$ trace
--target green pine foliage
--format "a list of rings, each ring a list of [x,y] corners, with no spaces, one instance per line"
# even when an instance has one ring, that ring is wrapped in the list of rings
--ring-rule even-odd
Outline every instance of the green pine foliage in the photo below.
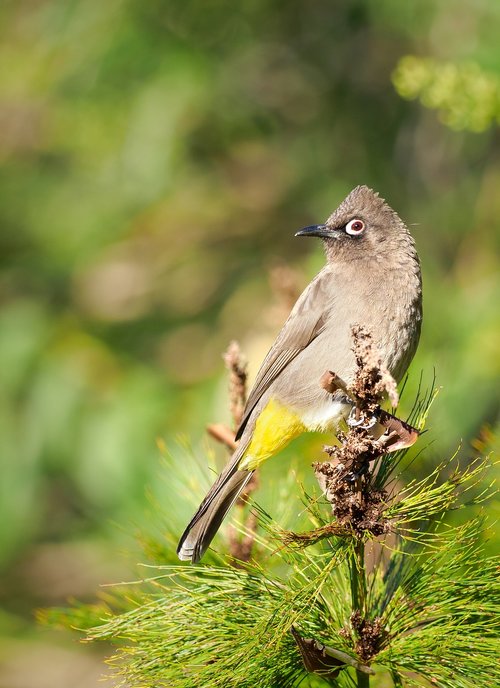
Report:
[[[384,526],[384,536],[325,533],[332,524],[331,506],[319,492],[303,495],[310,532],[295,534],[283,531],[283,520],[274,520],[258,506],[260,528],[254,542],[254,556],[250,562],[236,562],[229,555],[209,552],[207,562],[198,565],[148,564],[143,567],[144,579],[107,591],[100,605],[50,613],[48,619],[85,630],[86,641],[107,640],[118,645],[110,664],[121,685],[134,688],[225,686],[276,688],[299,686],[440,686],[444,688],[488,688],[498,684],[498,612],[499,588],[495,562],[483,552],[488,531],[479,506],[493,491],[485,477],[486,461],[451,470],[450,461],[425,478],[402,487],[406,451],[379,458],[368,479],[372,488],[386,489],[378,519]],[[315,639],[331,662],[312,674],[305,667],[291,629],[303,639]],[[465,504],[464,494],[474,513],[459,523],[451,513]],[[146,537],[149,552],[164,553],[164,541],[155,548],[153,536]],[[414,421],[423,424],[428,403]],[[175,540],[176,524],[166,541]],[[238,530],[248,535],[242,520]]]

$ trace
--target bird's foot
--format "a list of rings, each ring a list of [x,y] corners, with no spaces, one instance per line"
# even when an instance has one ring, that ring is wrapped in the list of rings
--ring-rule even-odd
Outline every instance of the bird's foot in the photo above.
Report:
[[[378,423],[378,418],[376,412],[370,415],[360,410],[358,407],[354,406],[351,411],[347,419],[347,425],[351,428],[358,428],[368,430],[374,427]]]

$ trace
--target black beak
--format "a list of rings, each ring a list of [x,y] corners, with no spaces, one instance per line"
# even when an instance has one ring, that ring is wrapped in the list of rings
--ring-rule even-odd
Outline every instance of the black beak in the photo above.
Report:
[[[331,233],[328,229],[326,225],[312,225],[302,229],[295,234],[295,236],[310,236],[326,238],[331,237]]]

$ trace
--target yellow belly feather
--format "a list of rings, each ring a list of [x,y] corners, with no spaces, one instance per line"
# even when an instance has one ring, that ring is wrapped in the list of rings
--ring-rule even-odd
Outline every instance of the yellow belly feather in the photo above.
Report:
[[[300,418],[295,412],[287,408],[275,399],[271,398],[258,417],[251,441],[241,460],[239,468],[246,470],[253,470],[268,458],[281,450],[293,439],[307,430]]]

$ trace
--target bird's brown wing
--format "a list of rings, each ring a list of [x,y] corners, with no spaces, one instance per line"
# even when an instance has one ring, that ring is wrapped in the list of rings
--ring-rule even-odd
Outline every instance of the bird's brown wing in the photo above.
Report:
[[[261,366],[246,404],[243,418],[237,432],[236,439],[240,438],[252,412],[259,400],[273,382],[296,356],[306,348],[322,331],[332,302],[331,274],[324,270],[311,282],[299,298]]]

